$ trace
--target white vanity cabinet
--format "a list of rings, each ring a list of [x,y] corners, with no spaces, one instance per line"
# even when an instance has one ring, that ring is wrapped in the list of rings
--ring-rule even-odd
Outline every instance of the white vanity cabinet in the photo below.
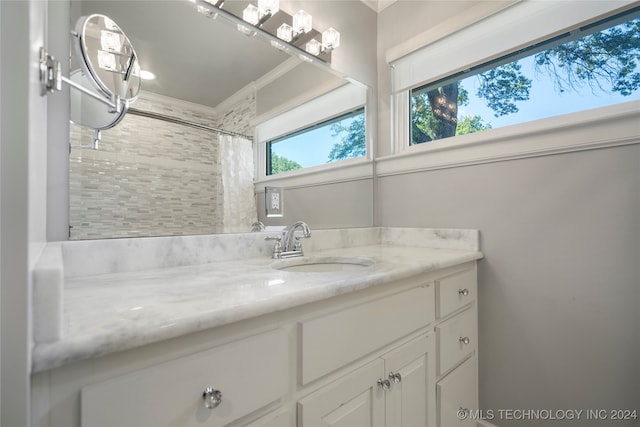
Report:
[[[287,393],[288,385],[288,353],[287,334],[282,330],[275,330],[155,366],[130,373],[82,388],[81,393],[81,423],[83,427],[147,426],[177,426],[224,425],[275,401]]]
[[[478,409],[477,356],[477,304],[476,299],[477,287],[476,270],[470,268],[436,280],[437,306],[438,321],[435,327],[438,353],[437,372],[438,380],[436,389],[437,403],[437,427],[475,426],[475,421],[469,416],[470,412]]]
[[[433,374],[434,344],[432,335],[425,335],[415,339],[386,354],[299,401],[298,405],[299,425],[306,427],[318,427],[322,426],[343,427],[363,426],[361,427],[386,426],[408,427],[433,425],[434,414],[432,405],[433,397],[429,384],[433,384],[434,380]]]
[[[144,427],[148,426],[311,427],[317,426],[354,427],[447,427],[467,424],[457,416],[460,408],[470,411],[477,408],[477,379],[476,262],[472,261],[415,276],[374,286],[139,348],[78,362],[32,376],[33,403],[32,410],[33,427]]]
[[[331,426],[444,427],[473,424],[458,413],[477,409],[477,318],[476,299],[477,283],[475,263],[447,270],[434,278],[425,278],[424,282],[404,292],[300,323],[301,350],[301,382],[305,384],[353,360],[387,344],[388,351],[373,359],[365,358],[366,364],[352,363],[354,370],[298,401],[298,427]],[[401,344],[389,346],[394,340],[404,336],[413,338]]]

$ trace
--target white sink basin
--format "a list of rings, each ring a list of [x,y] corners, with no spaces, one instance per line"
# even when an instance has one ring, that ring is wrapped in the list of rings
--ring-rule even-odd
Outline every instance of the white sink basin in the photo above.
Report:
[[[347,257],[301,257],[299,258],[293,258],[274,262],[271,267],[275,269],[291,272],[336,272],[360,270],[365,269],[376,262],[370,258]]]

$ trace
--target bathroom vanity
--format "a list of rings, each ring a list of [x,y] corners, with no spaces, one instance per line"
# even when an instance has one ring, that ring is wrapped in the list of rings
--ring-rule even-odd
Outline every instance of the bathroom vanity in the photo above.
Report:
[[[61,337],[38,342],[33,351],[32,416],[34,426],[253,426],[434,426],[475,425],[467,416],[477,408],[477,260],[481,259],[477,230],[373,229],[317,231],[305,244],[304,264],[349,261],[349,268],[297,271],[269,258],[270,243],[264,243],[265,233],[255,233],[255,241],[237,252],[261,256],[235,257],[224,242],[202,244],[204,237],[170,238],[173,255],[152,268],[134,269],[128,266],[136,253],[143,265],[148,258],[139,251],[163,253],[154,239],[129,244],[125,241],[73,242],[61,248],[65,270]],[[99,248],[106,259],[95,263],[91,275],[83,259]],[[203,262],[203,258],[223,248],[231,259]]]

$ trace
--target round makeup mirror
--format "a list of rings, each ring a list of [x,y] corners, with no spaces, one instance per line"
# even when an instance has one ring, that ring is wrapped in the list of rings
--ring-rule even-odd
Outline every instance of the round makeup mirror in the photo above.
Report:
[[[88,79],[93,82],[98,90],[114,103],[125,102],[130,102],[136,99],[141,87],[140,68],[135,52],[128,38],[116,23],[105,15],[93,14],[79,19],[76,26],[76,49],[81,68]]]
[[[89,96],[84,92],[71,90],[70,95],[70,120],[75,124],[98,131],[111,128],[120,122],[123,118],[127,111],[127,106],[123,105],[119,111],[108,108],[104,103],[98,101],[96,97]],[[97,92],[96,87],[83,71],[78,69],[72,72],[70,76],[71,81],[98,96],[104,96]]]

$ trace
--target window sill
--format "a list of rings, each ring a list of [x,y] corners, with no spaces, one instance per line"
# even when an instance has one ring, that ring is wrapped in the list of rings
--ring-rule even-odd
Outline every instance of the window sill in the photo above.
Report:
[[[640,143],[640,130],[638,126],[640,114],[640,101],[630,101],[624,103],[530,122],[436,141],[414,146],[404,147],[400,153],[376,159],[376,176],[383,176],[464,166],[596,149]]]
[[[373,161],[364,157],[359,158],[349,159],[339,161],[335,163],[324,164],[283,173],[267,176],[255,181],[255,186],[262,186],[267,185],[294,188],[343,182],[366,179],[372,179],[373,173]]]

